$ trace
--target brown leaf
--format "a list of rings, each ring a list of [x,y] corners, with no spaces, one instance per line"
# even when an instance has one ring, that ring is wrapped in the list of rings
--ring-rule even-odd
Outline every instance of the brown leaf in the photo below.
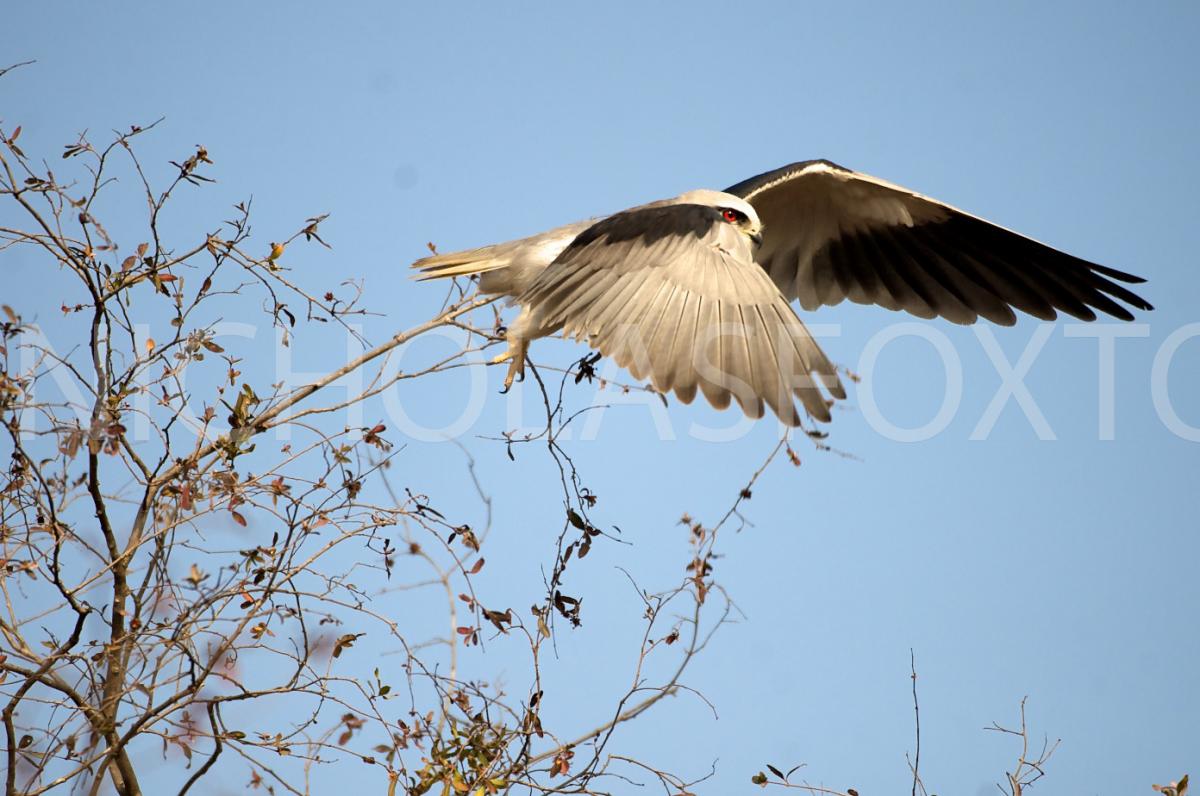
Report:
[[[485,563],[485,559],[481,557],[477,561],[471,569],[470,569],[468,574],[474,575],[478,573],[483,567]]]
[[[333,658],[338,658],[344,649],[350,648],[357,639],[365,634],[347,634],[340,637],[335,643],[333,653]]]
[[[247,522],[243,515],[235,510],[231,510],[231,514],[235,522],[241,526],[245,527],[247,524]]]
[[[1179,781],[1171,783],[1165,786],[1156,784],[1152,785],[1152,789],[1167,796],[1186,796],[1188,788],[1188,781],[1189,777],[1186,773]]]

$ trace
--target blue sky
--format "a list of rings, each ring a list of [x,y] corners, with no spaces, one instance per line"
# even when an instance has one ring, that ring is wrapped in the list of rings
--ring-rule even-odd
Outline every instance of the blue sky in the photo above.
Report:
[[[869,794],[906,790],[912,734],[909,650],[915,651],[921,686],[922,773],[934,793],[991,793],[1017,749],[980,728],[1012,721],[1025,694],[1034,728],[1064,740],[1044,784],[1053,793],[1136,793],[1195,768],[1200,747],[1195,583],[1200,412],[1200,340],[1183,328],[1199,321],[1200,169],[1200,7],[1186,3],[781,3],[666,4],[210,4],[200,11],[170,4],[60,10],[29,2],[9,7],[0,40],[3,61],[39,60],[0,82],[3,125],[23,124],[23,147],[53,153],[75,134],[166,118],[141,151],[161,163],[204,143],[221,182],[184,204],[209,220],[253,194],[257,230],[287,230],[320,211],[334,251],[292,262],[312,285],[362,278],[374,310],[363,331],[374,341],[431,316],[444,293],[409,281],[406,267],[433,240],[443,251],[507,239],[698,187],[718,188],[794,160],[825,157],[926,193],[1086,258],[1148,277],[1144,336],[1116,341],[1114,440],[1099,439],[1098,345],[1066,320],[1041,333],[1033,318],[991,333],[1011,364],[1033,339],[1043,344],[1024,381],[1054,440],[1009,400],[984,439],[971,440],[1002,380],[976,330],[922,321],[961,361],[963,393],[943,431],[916,443],[888,438],[877,419],[912,429],[931,421],[944,398],[945,367],[928,340],[906,335],[880,349],[869,382],[877,413],[864,412],[861,386],[835,415],[830,442],[853,460],[798,447],[804,465],[773,464],[745,508],[753,527],[723,540],[719,577],[744,614],[697,662],[686,681],[712,701],[670,699],[617,736],[613,748],[695,776],[718,772],[700,793],[746,792],[762,764],[806,763],[812,781]],[[649,587],[674,583],[688,551],[680,513],[714,521],[772,447],[778,429],[766,421],[730,442],[703,442],[689,427],[733,425],[735,416],[671,403],[672,440],[659,439],[651,410],[639,405],[608,409],[593,437],[568,443],[590,487],[601,496],[597,520],[620,525],[629,544],[600,546],[571,585],[588,597],[584,628],[563,635],[552,687],[578,692],[577,709],[558,718],[585,731],[631,673],[627,648],[641,607],[618,565]],[[512,417],[493,368],[486,405],[464,436],[497,500],[491,587],[517,604],[560,523],[560,497],[539,487],[548,464],[529,451],[511,463],[494,436]],[[846,304],[804,317],[840,330],[824,344],[834,361],[858,370],[871,340],[905,317]],[[408,484],[449,499],[466,478],[457,446],[413,439],[396,465]],[[413,423],[444,425],[462,413],[469,382],[451,375],[398,397]],[[295,370],[328,370],[345,357],[345,340],[321,328],[301,331]],[[26,255],[2,254],[16,284],[3,290],[6,304],[40,306],[44,269]],[[535,359],[565,366],[583,354],[579,345],[548,341],[534,347]],[[269,367],[272,349],[264,329],[247,352]],[[42,312],[52,342],[57,303]],[[178,231],[196,229],[187,215],[169,221]],[[1167,381],[1154,387],[1155,358]]]

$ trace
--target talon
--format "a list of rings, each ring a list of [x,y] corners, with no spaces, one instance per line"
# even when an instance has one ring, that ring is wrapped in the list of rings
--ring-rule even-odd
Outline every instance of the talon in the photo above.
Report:
[[[513,358],[503,383],[503,388],[500,394],[506,394],[510,389],[514,381],[514,377],[518,374],[518,369],[520,366],[515,358]],[[519,372],[523,381],[523,367]]]
[[[507,360],[509,364],[501,394],[507,394],[515,378],[519,376],[519,380],[524,381],[524,367],[528,342],[520,340],[511,344],[507,352],[493,361],[497,363]]]

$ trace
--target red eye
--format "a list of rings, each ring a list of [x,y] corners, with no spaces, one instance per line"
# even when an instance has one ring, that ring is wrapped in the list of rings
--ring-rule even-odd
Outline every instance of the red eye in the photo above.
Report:
[[[726,208],[722,210],[722,216],[728,223],[737,223],[739,219],[739,213],[732,209]]]

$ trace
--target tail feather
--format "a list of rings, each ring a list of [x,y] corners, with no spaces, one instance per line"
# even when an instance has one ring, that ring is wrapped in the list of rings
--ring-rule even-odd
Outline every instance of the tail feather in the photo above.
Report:
[[[417,261],[411,266],[419,272],[415,277],[418,281],[480,274],[478,289],[484,293],[514,296],[521,294],[528,286],[564,249],[578,235],[594,223],[590,220],[563,226],[532,236],[472,249],[430,256]]]
[[[444,254],[438,254],[418,260],[411,267],[421,272],[414,277],[419,281],[478,274],[506,267],[511,263],[511,257],[502,255],[498,256],[497,246],[493,245],[479,248]]]

